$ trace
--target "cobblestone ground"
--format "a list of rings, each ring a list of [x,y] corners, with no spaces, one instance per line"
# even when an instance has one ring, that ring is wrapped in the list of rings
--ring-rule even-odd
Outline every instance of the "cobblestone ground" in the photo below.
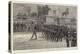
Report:
[[[31,31],[30,33],[28,32],[24,32],[26,33],[14,33],[13,38],[13,49],[16,50],[23,50],[27,49],[25,50],[30,49],[38,49],[51,48],[65,48],[66,46],[66,40],[65,42],[64,38],[62,42],[58,41],[60,42],[52,41],[48,41],[42,38],[42,33],[41,32],[37,32],[37,36],[38,36],[37,40],[30,40],[30,39],[32,35]]]

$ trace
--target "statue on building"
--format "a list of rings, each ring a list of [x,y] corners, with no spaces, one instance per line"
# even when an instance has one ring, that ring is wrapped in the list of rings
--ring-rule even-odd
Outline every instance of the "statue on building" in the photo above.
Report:
[[[63,12],[62,11],[62,16],[67,16],[69,13],[69,8],[65,8],[67,9]]]

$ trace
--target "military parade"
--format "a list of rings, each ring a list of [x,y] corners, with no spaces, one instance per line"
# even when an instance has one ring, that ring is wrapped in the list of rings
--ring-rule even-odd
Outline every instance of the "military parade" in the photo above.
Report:
[[[56,16],[57,14],[56,15],[57,11],[58,10],[53,10],[53,12],[55,16],[56,17],[50,16],[48,16],[48,14],[51,9],[48,5],[43,5],[45,6],[37,6],[38,11],[37,12],[39,13],[32,13],[30,16],[30,10],[27,12],[29,12],[28,16],[29,15],[27,18],[28,20],[28,18],[33,20],[30,21],[28,22],[30,23],[24,23],[27,22],[26,19],[26,17],[20,18],[24,21],[20,23],[21,22],[17,23],[19,22],[14,22],[14,32],[24,32],[29,31],[27,32],[32,32],[32,36],[31,36],[30,40],[37,40],[38,39],[37,36],[38,38],[37,32],[41,32],[43,37],[43,39],[47,40],[48,42],[48,40],[54,42],[55,41],[56,42],[60,42],[64,41],[65,38],[66,42],[66,47],[73,47],[77,46],[77,29],[72,27],[76,26],[77,25],[72,26],[71,24],[65,24],[65,20],[68,19],[66,20],[71,20],[74,18],[67,18],[67,15],[71,14],[69,12],[69,8],[66,8],[65,11],[63,11],[60,15],[63,17]],[[46,20],[47,18],[56,19],[53,21],[56,21],[55,24],[46,24]],[[62,18],[64,22],[63,21],[64,24],[63,25],[60,23],[61,21]],[[35,18],[33,19],[37,18],[37,20],[34,20],[31,18]],[[76,21],[75,18],[74,21]],[[18,19],[20,19],[19,17]]]

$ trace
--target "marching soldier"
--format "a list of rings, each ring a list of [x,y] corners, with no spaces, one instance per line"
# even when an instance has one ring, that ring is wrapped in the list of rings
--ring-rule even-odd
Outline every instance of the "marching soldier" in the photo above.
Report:
[[[65,30],[66,42],[68,48],[70,44],[69,43],[69,35],[70,33],[68,28],[65,29]]]
[[[77,33],[75,32],[73,32],[72,38],[73,36],[71,44],[72,48],[73,47],[77,46],[77,36],[76,38]]]
[[[35,37],[34,40],[38,39],[37,38],[36,29],[37,29],[36,25],[32,22],[32,23],[33,30],[32,28],[33,32],[31,39],[32,41],[33,37]]]

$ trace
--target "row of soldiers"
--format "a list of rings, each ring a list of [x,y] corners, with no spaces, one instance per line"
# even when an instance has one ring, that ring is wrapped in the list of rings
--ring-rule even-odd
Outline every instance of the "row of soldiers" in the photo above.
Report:
[[[48,29],[50,30],[43,29],[43,33],[45,37],[45,39],[55,41],[59,42],[57,41],[62,41],[64,37],[65,41],[66,39],[67,47],[69,47],[70,45],[69,41],[70,42],[71,40],[71,46],[75,46],[77,45],[77,34],[75,29],[72,29],[65,26],[60,26],[54,25],[48,26],[50,25],[46,26],[43,26]]]
[[[24,32],[26,28],[26,25],[23,23],[14,23],[13,26],[14,26],[13,29],[14,32]]]

